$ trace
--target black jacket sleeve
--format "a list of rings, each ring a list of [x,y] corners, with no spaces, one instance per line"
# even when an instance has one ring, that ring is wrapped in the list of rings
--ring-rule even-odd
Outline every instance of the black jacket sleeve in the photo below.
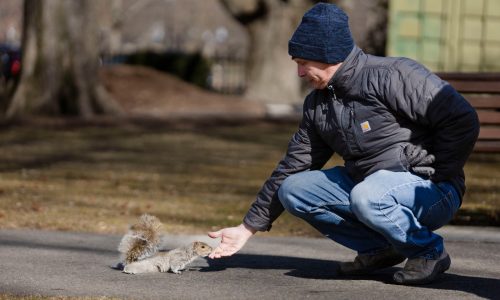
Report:
[[[383,96],[391,108],[411,121],[425,127],[432,136],[432,142],[428,151],[437,158],[433,166],[436,172],[430,179],[437,182],[452,179],[462,173],[466,160],[472,151],[478,136],[480,127],[476,111],[451,85],[447,83],[418,63],[409,59],[401,59],[389,68],[384,81]]]
[[[314,108],[314,102],[313,98],[310,94],[306,99],[303,110],[303,116],[298,131],[291,137],[286,154],[266,181],[261,189],[258,193],[256,199],[245,216],[243,222],[250,227],[260,231],[270,230],[272,222],[282,213],[284,209],[279,200],[277,194],[279,187],[285,178],[293,174],[307,170],[311,170],[320,169],[328,160],[333,155],[333,151],[326,144],[317,133],[313,122]]]

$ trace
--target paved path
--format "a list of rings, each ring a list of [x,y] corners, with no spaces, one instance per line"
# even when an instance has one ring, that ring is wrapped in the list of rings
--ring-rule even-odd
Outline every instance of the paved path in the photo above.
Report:
[[[417,287],[407,287],[392,284],[391,277],[396,268],[389,269],[370,276],[345,278],[337,275],[338,262],[353,259],[354,253],[326,239],[288,238],[273,238],[260,234],[253,238],[238,255],[218,260],[200,259],[191,264],[191,268],[180,275],[165,273],[129,275],[112,268],[118,261],[117,246],[121,236],[60,232],[23,230],[0,230],[0,294],[87,296],[109,296],[138,299],[366,299],[500,299],[500,228],[458,227],[446,227],[440,231],[446,237],[446,247],[452,258],[452,268],[436,282],[430,285]],[[215,245],[204,236],[167,236],[163,242],[169,248],[177,247],[195,240],[203,240]]]

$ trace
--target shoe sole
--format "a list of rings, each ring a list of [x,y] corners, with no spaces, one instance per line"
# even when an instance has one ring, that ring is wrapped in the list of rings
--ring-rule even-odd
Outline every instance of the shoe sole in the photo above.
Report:
[[[433,271],[428,277],[420,279],[414,280],[404,280],[400,281],[394,277],[394,281],[398,284],[409,285],[421,285],[430,283],[435,280],[437,276],[445,272],[450,268],[451,264],[451,259],[449,255],[448,254],[445,258],[436,263],[436,265]]]

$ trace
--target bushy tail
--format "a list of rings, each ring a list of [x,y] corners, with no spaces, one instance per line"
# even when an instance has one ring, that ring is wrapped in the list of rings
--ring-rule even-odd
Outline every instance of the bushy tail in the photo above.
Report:
[[[140,217],[139,222],[131,226],[129,231],[122,239],[118,247],[118,250],[121,254],[121,261],[126,264],[149,257],[157,253],[161,240],[160,231],[161,233],[162,224],[159,219],[154,216],[145,214]]]

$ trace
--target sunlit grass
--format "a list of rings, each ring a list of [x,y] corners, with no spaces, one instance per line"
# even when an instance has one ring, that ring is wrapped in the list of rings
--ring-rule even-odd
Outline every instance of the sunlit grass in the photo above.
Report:
[[[255,123],[243,125],[193,126],[180,130],[160,123],[146,126],[129,124],[120,126],[16,126],[0,129],[0,228],[33,228],[93,232],[122,233],[141,214],[147,212],[158,216],[165,224],[166,231],[170,233],[202,233],[217,228],[239,224],[260,187],[284,153],[288,140],[297,125],[288,123]],[[498,220],[500,203],[498,199],[500,171],[500,155],[475,155],[466,168],[469,190],[457,220],[461,222],[481,219]],[[301,221],[286,214],[274,224],[271,234],[282,235],[318,235],[315,231]],[[328,166],[340,162],[335,158]]]

